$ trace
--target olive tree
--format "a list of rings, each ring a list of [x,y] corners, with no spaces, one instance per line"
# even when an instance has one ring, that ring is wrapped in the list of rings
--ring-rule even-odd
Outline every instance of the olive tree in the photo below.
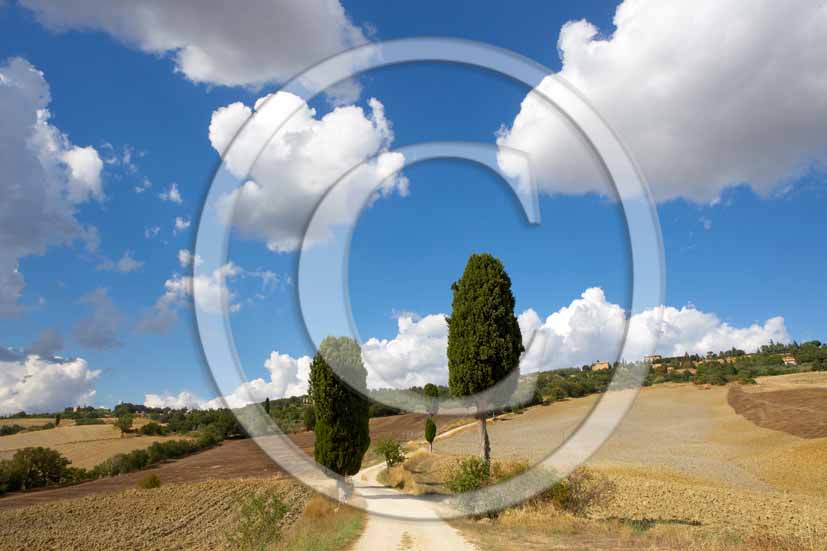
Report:
[[[130,431],[133,423],[133,417],[130,413],[126,413],[121,415],[115,420],[114,427],[121,431],[121,438],[126,433]]]
[[[520,356],[524,350],[520,329],[514,313],[515,300],[511,290],[511,281],[500,260],[489,254],[472,254],[469,259],[461,278],[452,285],[453,298],[451,315],[448,319],[448,345],[449,387],[452,395],[456,397],[474,397],[480,436],[480,456],[486,464],[490,462],[490,445],[485,418],[492,398],[474,396],[490,389],[502,381],[502,385],[493,392],[495,401],[507,400],[516,388]]]

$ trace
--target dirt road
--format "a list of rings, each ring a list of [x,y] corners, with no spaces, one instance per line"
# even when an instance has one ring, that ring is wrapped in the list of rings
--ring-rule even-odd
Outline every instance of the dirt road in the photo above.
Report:
[[[379,465],[362,470],[354,478],[356,500],[363,500],[369,515],[365,531],[354,548],[359,551],[385,551],[389,550],[422,551],[470,551],[478,549],[466,541],[460,532],[440,519],[436,505],[430,503],[421,496],[417,498],[383,486],[375,479],[385,465]],[[392,517],[396,515],[416,516],[431,520],[406,520]]]

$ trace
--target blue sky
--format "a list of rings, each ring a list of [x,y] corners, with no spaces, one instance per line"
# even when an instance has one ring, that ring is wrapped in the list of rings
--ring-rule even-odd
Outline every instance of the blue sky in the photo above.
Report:
[[[657,199],[666,259],[666,299],[675,333],[658,346],[665,352],[735,345],[749,348],[769,336],[801,340],[826,337],[823,238],[827,229],[823,164],[827,155],[822,128],[827,117],[826,94],[803,75],[827,73],[808,42],[773,45],[773,20],[792,25],[825,20],[823,7],[808,15],[804,3],[750,15],[745,36],[732,37],[721,71],[714,65],[715,51],[686,38],[690,32],[720,36],[715,27],[728,15],[723,7],[710,21],[687,19],[682,7],[629,9],[613,24],[617,2],[525,3],[509,8],[495,2],[416,3],[343,2],[343,18],[319,19],[318,36],[344,28],[348,37],[320,52],[327,55],[359,42],[417,36],[462,37],[511,49],[562,73],[586,94],[620,135],[642,167]],[[249,107],[310,61],[289,57],[323,41],[313,35],[275,38],[268,57],[257,42],[249,59],[263,59],[260,78],[256,66],[213,59],[199,66],[177,57],[170,44],[197,44],[201,38],[171,14],[166,28],[129,27],[130,14],[114,8],[73,14],[34,0],[0,4],[0,71],[18,57],[40,72],[49,90],[49,125],[65,136],[64,149],[92,146],[102,161],[98,195],[62,204],[88,237],[56,227],[42,247],[26,244],[0,270],[18,264],[24,283],[0,320],[0,346],[8,347],[0,409],[45,407],[84,400],[107,405],[127,401],[197,405],[216,396],[199,344],[187,291],[169,297],[170,307],[158,306],[174,282],[183,283],[192,270],[181,262],[178,251],[194,249],[195,226],[211,178],[221,162],[209,134],[213,113],[238,101]],[[381,68],[358,77],[359,90],[344,103],[358,106],[385,149],[432,140],[465,140],[494,144],[501,133],[545,160],[540,169],[542,226],[528,226],[496,174],[460,161],[433,161],[404,169],[409,193],[392,192],[364,212],[354,232],[348,277],[354,316],[362,338],[375,338],[370,356],[386,379],[401,385],[440,378],[443,329],[429,315],[450,312],[450,283],[459,277],[469,253],[488,250],[501,258],[512,277],[518,312],[534,311],[520,322],[547,329],[553,357],[537,361],[536,368],[600,360],[617,350],[611,304],[628,309],[631,278],[621,209],[592,177],[559,162],[546,139],[567,143],[550,125],[541,139],[515,127],[515,118],[543,125],[521,106],[528,89],[499,75],[468,67],[425,63]],[[264,392],[278,394],[301,388],[303,358],[314,353],[301,321],[295,285],[296,251],[269,251],[265,227],[236,227],[229,256],[240,271],[226,282],[240,310],[230,320],[248,379],[261,378]],[[45,373],[67,359],[83,359],[85,372],[101,371],[81,382],[67,375],[67,393],[49,389],[46,403],[29,396],[24,379],[37,369]],[[243,53],[245,34],[265,33],[273,2],[260,1],[222,36],[210,39],[209,8],[202,14],[204,41],[236,40]],[[63,358],[26,364],[27,351],[46,329],[61,344],[44,349]],[[667,33],[655,23],[666,14],[690,21],[687,31]],[[392,129],[381,137],[370,98],[380,101]],[[331,95],[311,100],[315,121],[333,110]],[[323,2],[308,2],[306,8],[285,10],[280,25]],[[1,229],[23,214],[0,210]],[[589,51],[588,41],[604,41],[604,54]],[[162,200],[174,182],[181,200]],[[586,24],[563,26],[584,19],[600,31],[592,37]],[[769,84],[789,81],[786,97]],[[98,234],[99,247],[89,246],[90,231]],[[176,217],[192,225],[175,231]],[[23,129],[9,139],[26,140]],[[232,36],[247,23],[250,31]]]

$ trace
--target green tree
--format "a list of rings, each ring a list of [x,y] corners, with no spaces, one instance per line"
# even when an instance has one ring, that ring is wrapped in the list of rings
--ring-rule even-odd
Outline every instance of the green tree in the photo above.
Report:
[[[116,418],[114,426],[115,428],[121,430],[121,437],[123,437],[125,433],[129,432],[132,426],[133,422],[133,416],[129,413],[125,413]]]
[[[518,323],[514,313],[515,302],[511,289],[511,281],[500,260],[489,254],[473,254],[469,259],[462,277],[452,285],[453,297],[451,317],[447,319],[449,332],[448,339],[449,386],[452,396],[467,397],[486,391],[501,381],[506,381],[495,393],[495,401],[501,402],[510,397],[516,387],[520,357],[524,349]],[[484,462],[490,463],[490,445],[486,424],[486,415],[491,399],[475,398],[480,436],[480,455]]]
[[[55,427],[59,426],[62,419],[62,415],[59,413],[55,415],[55,419],[54,423]]]
[[[315,408],[311,405],[305,408],[303,416],[304,424],[306,430],[311,431],[315,430],[316,420]]]
[[[270,400],[268,396],[265,400],[264,405],[264,409],[267,414],[270,415],[271,407]]]
[[[343,476],[353,475],[359,471],[363,457],[370,444],[369,427],[369,402],[365,396],[367,371],[362,363],[360,347],[355,340],[345,337],[327,337],[322,342],[310,366],[310,391],[316,415],[314,457],[318,463]]]
[[[432,454],[433,446],[433,442],[435,438],[437,430],[436,425],[431,417],[427,417],[425,424],[425,438],[429,445],[429,450]]]

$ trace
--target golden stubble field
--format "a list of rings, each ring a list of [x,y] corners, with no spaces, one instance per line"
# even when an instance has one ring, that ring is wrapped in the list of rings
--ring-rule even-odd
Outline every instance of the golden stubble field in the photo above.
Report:
[[[287,478],[264,478],[266,479],[219,480],[185,484],[173,484],[150,490],[134,489],[116,493],[104,494],[3,511],[3,535],[0,539],[0,550],[33,551],[63,549],[82,549],[92,551],[118,549],[164,549],[215,550],[232,549],[228,539],[238,522],[239,503],[253,494],[278,495],[291,510],[283,522],[289,525],[299,515],[312,493],[303,486]]]
[[[697,387],[691,384],[665,384],[644,389],[616,432],[589,461],[590,466],[609,475],[618,485],[618,499],[595,512],[596,517],[659,521],[700,525],[697,529],[742,534],[765,533],[786,538],[827,541],[827,477],[823,476],[827,459],[827,438],[803,438],[780,431],[762,428],[737,414],[727,402],[728,387]],[[531,409],[490,425],[493,456],[507,459],[524,457],[536,461],[548,454],[577,427],[599,397],[592,396]],[[827,379],[822,372],[765,378],[749,388],[749,392],[772,391],[787,387],[827,388]],[[477,431],[467,430],[435,443],[435,452],[456,454],[477,453]]]
[[[139,436],[131,433],[122,438],[119,431],[112,424],[92,425],[78,425],[66,426],[62,423],[57,428],[31,432],[26,432],[0,437],[0,459],[10,459],[19,448],[43,446],[57,450],[69,459],[74,467],[91,468],[114,455],[148,447],[154,442],[182,438],[178,436]],[[139,422],[134,426],[142,426]]]

